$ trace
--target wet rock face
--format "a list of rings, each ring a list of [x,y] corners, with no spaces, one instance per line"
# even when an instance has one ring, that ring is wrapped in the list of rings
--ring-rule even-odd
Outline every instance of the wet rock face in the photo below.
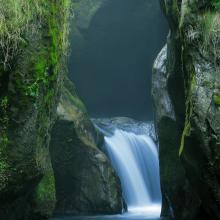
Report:
[[[179,148],[182,131],[182,126],[179,117],[176,117],[174,109],[174,105],[171,99],[171,95],[169,93],[169,79],[171,78],[171,74],[167,70],[167,54],[168,52],[166,45],[161,51],[154,63],[152,79],[152,94],[154,102],[155,112],[156,131],[157,131],[160,147],[160,170],[163,199],[162,216],[169,216],[170,218],[183,219],[187,218],[192,220],[194,213],[197,208],[197,196],[193,192],[187,180],[183,166],[178,155]]]
[[[168,195],[174,208],[174,213],[178,219],[220,219],[220,209],[219,196],[220,192],[219,171],[219,147],[220,133],[219,128],[220,124],[219,92],[220,77],[219,54],[220,47],[219,28],[220,24],[219,15],[219,4],[214,1],[161,1],[165,13],[168,19],[171,31],[168,39],[166,68],[167,76],[167,93],[172,103],[176,120],[173,120],[174,127],[161,122],[161,114],[167,116],[169,111],[165,112],[158,108],[161,104],[160,96],[156,95],[164,90],[164,84],[162,80],[159,80],[159,87],[155,85],[155,77],[153,81],[153,93],[157,113],[156,116],[158,131],[158,135],[160,140],[162,167],[161,165],[162,185],[166,193],[169,183],[169,178],[164,177],[167,182],[163,182],[163,176],[166,172],[164,163],[170,163],[170,156],[168,153],[170,148],[176,149],[171,164],[175,165],[174,161],[176,161],[184,172],[177,172],[181,179],[182,185],[177,181],[175,185],[174,193],[189,201],[189,192],[194,193],[193,200],[187,213],[184,204],[178,208],[179,198],[172,198],[172,193],[168,191]],[[171,146],[163,147],[168,141],[163,139],[163,131],[160,127],[161,123],[166,129],[168,126],[166,136],[176,139]],[[164,69],[157,65],[159,70],[155,69],[157,76]],[[176,173],[176,168],[171,166],[167,171]],[[160,62],[164,61],[159,55]],[[182,92],[183,96],[178,95]],[[176,131],[178,134],[175,138]],[[158,88],[160,92],[156,92]]]
[[[97,133],[85,112],[85,109],[81,106],[76,106],[73,100],[79,100],[77,96],[69,91],[69,92],[63,92],[61,98],[58,110],[59,117],[53,129],[50,149],[52,158],[52,162],[55,174],[57,202],[55,213],[60,214],[88,215],[91,214],[109,214],[120,213],[122,209],[121,192],[119,180],[111,166],[106,156],[97,148],[96,140]]]
[[[68,42],[67,35],[63,32],[63,28],[68,26],[69,0],[63,0],[58,3],[55,1],[23,1],[18,3],[18,1],[9,1],[2,3],[4,9],[0,17],[1,23],[4,16],[8,18],[6,22],[2,21],[6,27],[1,33],[0,39],[1,43],[0,50],[0,215],[2,220],[39,220],[49,218],[52,214],[55,204],[55,192],[53,172],[50,159],[49,150],[50,132],[55,120],[57,103],[58,103],[61,78],[64,64],[66,49],[62,42]]]
[[[167,44],[161,51],[156,59],[154,63],[153,69],[152,82],[152,91],[153,99],[155,100],[156,116],[157,123],[164,117],[170,118],[171,120],[175,121],[176,119],[172,102],[168,92],[168,80],[169,74],[167,70]]]

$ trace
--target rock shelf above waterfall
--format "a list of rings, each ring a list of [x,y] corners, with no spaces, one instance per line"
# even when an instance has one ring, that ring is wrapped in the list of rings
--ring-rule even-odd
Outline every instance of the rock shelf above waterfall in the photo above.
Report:
[[[152,121],[146,122],[139,121],[126,117],[115,117],[113,118],[104,118],[92,119],[92,121],[99,130],[107,135],[112,135],[115,129],[117,128],[125,131],[132,132],[136,134],[145,134],[149,136],[156,142],[157,138],[156,139],[156,134],[154,124]]]

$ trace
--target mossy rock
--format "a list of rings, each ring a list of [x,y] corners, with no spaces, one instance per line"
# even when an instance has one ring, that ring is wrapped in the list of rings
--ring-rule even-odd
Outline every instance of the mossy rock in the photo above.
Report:
[[[4,10],[1,12],[5,15],[0,17],[0,24],[7,28],[1,28],[0,40],[7,49],[8,36],[10,39],[10,47],[14,46],[7,55],[0,47],[0,162],[0,215],[3,220],[24,220],[34,219],[36,214],[38,215],[37,220],[48,218],[53,212],[55,200],[55,190],[50,158],[49,151],[50,132],[56,117],[56,111],[60,93],[60,89],[66,63],[66,54],[68,38],[68,32],[70,5],[70,0],[54,1],[16,1],[10,0],[3,3]],[[10,18],[5,22],[1,22],[4,16]],[[11,59],[6,60],[7,56]]]
[[[219,181],[219,145],[217,144],[220,136],[220,110],[219,106],[220,102],[219,89],[220,77],[219,72],[220,66],[219,53],[220,49],[219,26],[219,0],[206,0],[178,1],[176,0],[169,2],[162,0],[162,4],[164,8],[171,30],[168,40],[167,66],[167,77],[169,94],[174,110],[176,127],[180,128],[178,137],[173,147],[179,151],[174,158],[176,162],[178,160],[184,171],[180,175],[188,184],[181,187],[177,187],[174,192],[183,192],[181,199],[189,197],[188,191],[191,187],[191,194],[193,198],[175,212],[179,201],[178,196],[172,200],[174,214],[178,220],[185,219],[220,219],[220,205],[218,201],[220,192]],[[168,137],[172,137],[176,130],[175,125],[167,134]],[[162,188],[169,186],[168,184],[163,182],[162,174]],[[160,146],[166,145],[166,140],[161,140]],[[175,172],[176,168],[169,167],[169,172]],[[164,170],[165,165],[161,167],[162,172],[166,173]],[[186,211],[187,203],[189,207],[190,212]],[[184,96],[176,95],[181,91]],[[162,85],[158,93],[164,90]],[[158,100],[156,100],[157,108],[159,108]],[[171,192],[168,196],[173,199]],[[160,140],[161,131],[159,131],[159,138]],[[180,102],[185,105],[179,105]],[[181,110],[183,113],[181,117]]]
[[[214,101],[217,106],[220,106],[220,93],[216,94],[214,96]]]
[[[34,204],[35,208],[34,211],[34,215],[49,217],[52,216],[56,201],[55,183],[54,174],[52,169],[51,167],[51,171],[44,174],[44,175],[37,187],[36,190],[34,197]]]

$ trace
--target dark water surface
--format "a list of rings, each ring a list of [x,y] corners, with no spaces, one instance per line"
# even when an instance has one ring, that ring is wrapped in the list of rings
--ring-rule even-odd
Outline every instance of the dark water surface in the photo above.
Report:
[[[105,215],[106,216],[82,216],[76,217],[78,216],[72,217],[56,217],[51,220],[164,220],[160,218],[152,218],[141,216],[122,215],[113,215],[109,216]]]

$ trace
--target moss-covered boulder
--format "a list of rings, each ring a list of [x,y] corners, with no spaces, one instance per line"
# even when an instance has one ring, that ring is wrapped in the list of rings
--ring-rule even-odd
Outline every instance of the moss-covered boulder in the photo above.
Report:
[[[86,110],[83,104],[77,96],[73,85],[67,78],[65,81],[61,96],[61,100],[58,107],[58,118],[53,129],[50,148],[56,183],[56,189],[57,203],[55,213],[63,215],[69,214],[76,215],[107,214],[120,213],[122,208],[120,183],[106,156],[97,147],[97,143],[102,140],[100,134],[96,131],[88,117]]]
[[[55,203],[55,198],[54,177],[50,159],[49,150],[50,132],[55,119],[57,103],[59,98],[59,93],[61,77],[63,70],[67,43],[68,41],[68,18],[70,6],[70,0],[57,1],[53,0],[26,1],[10,0],[7,1],[1,0],[0,21],[0,215],[2,220],[46,219],[52,214]]]
[[[174,214],[177,219],[220,219],[220,208],[219,197],[220,193],[219,172],[220,171],[219,162],[220,116],[220,110],[218,102],[220,77],[220,63],[219,59],[220,43],[219,31],[220,19],[220,6],[218,1],[212,0],[203,0],[181,1],[173,0],[169,1],[161,0],[161,3],[168,20],[170,28],[170,32],[167,43],[167,56],[165,65],[166,67],[165,73],[166,87],[167,92],[162,95],[168,95],[174,110],[174,117],[171,118],[173,126],[165,121],[157,120],[158,131],[161,148],[161,162],[162,188],[168,191],[168,196],[173,206]],[[157,116],[160,116],[161,112],[165,115],[160,108],[161,104],[161,100],[158,95],[154,95],[155,103],[157,107]],[[165,84],[159,80],[160,87],[155,87],[155,83],[153,83],[156,93],[162,93]],[[182,186],[180,181],[171,182],[174,175],[178,178],[182,179]],[[174,154],[168,154],[172,147]],[[182,208],[179,200],[183,200]],[[169,142],[168,137],[175,142]],[[170,176],[166,177],[167,173],[173,174]],[[163,129],[160,129],[162,121]],[[174,194],[180,197],[174,198]],[[168,185],[173,183],[173,187]],[[166,144],[170,143],[170,147]],[[185,207],[189,207],[187,211]]]

